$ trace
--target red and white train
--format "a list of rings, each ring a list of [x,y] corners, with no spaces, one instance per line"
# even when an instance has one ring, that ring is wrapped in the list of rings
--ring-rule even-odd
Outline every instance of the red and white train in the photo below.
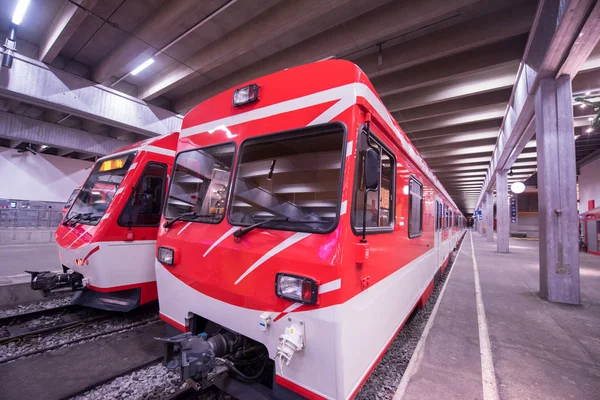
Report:
[[[55,237],[64,274],[49,272],[32,272],[31,288],[46,292],[67,291],[76,290],[72,303],[106,310],[129,311],[141,305],[157,299],[154,264],[157,232],[166,196],[168,177],[172,168],[178,136],[178,132],[133,144],[99,159],[93,167],[86,181],[80,189],[65,217],[55,232]]]
[[[382,103],[366,75],[355,65],[347,61],[330,60],[293,68],[263,77],[204,101],[184,117],[163,220],[166,226],[159,229],[156,269],[161,318],[184,333],[164,340],[170,367],[179,368],[182,377],[202,388],[213,383],[233,393],[243,381],[246,390],[270,391],[270,396],[285,398],[346,399],[354,397],[415,307],[426,302],[466,227],[461,213]]]

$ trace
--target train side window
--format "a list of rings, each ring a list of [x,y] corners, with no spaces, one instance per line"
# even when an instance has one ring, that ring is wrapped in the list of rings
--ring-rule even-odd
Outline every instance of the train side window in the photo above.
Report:
[[[436,231],[437,232],[439,228],[438,227],[438,222],[439,206],[438,208],[439,203],[436,199],[435,204],[435,212],[434,227],[434,231]]]
[[[449,220],[448,207],[445,203],[443,207],[444,211],[444,229],[447,229],[449,226]]]
[[[421,236],[422,232],[422,218],[423,214],[422,210],[423,196],[423,186],[415,177],[411,176],[409,180],[409,207],[408,226],[409,238],[413,238]]]
[[[127,203],[120,216],[118,222],[120,226],[158,226],[160,219],[163,205],[165,198],[165,187],[167,167],[163,164],[155,163],[148,163],[129,198]]]
[[[358,138],[356,180],[353,204],[352,223],[356,234],[360,234],[363,224],[364,184],[363,160],[366,150],[370,147],[379,152],[381,162],[378,189],[367,193],[367,203],[366,222],[367,232],[376,230],[377,231],[381,230],[392,231],[394,223],[395,195],[395,170],[396,162],[392,152],[388,149],[371,133],[369,142],[367,145],[367,135],[362,131]]]
[[[442,230],[443,228],[443,204],[444,203],[440,202],[438,204],[438,230]]]

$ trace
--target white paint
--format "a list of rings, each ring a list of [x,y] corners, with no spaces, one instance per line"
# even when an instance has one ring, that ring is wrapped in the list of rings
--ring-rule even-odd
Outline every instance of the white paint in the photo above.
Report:
[[[352,155],[353,153],[353,141],[349,141],[347,144],[346,151],[346,157],[348,157]]]
[[[341,288],[341,278],[340,278],[333,281],[331,281],[321,285],[319,288],[319,294],[322,294],[337,290]]]
[[[123,241],[99,242],[93,242],[77,248],[69,249],[58,247],[59,253],[63,264],[88,278],[91,285],[101,288],[108,288],[156,281],[154,263],[156,252],[156,240],[136,240],[131,242]],[[75,258],[85,258],[97,245],[101,248],[89,257],[87,265],[79,266],[75,264]]]
[[[595,200],[595,207],[600,207],[600,180],[598,177],[598,171],[600,171],[600,158],[599,158],[589,163],[584,165],[580,169],[580,174],[578,180],[579,184],[580,204],[579,211],[582,212],[588,211],[588,200]]]
[[[340,212],[340,216],[345,215],[347,211],[347,200],[346,200],[341,203]]]
[[[235,285],[239,284],[245,277],[261,265],[272,257],[296,243],[305,238],[311,235],[311,233],[298,232],[288,238],[273,248],[269,251],[253,264],[235,281]]]
[[[187,229],[192,223],[193,222],[189,222],[183,226],[178,232],[177,235],[179,235]]]
[[[472,236],[472,231],[469,231],[474,274],[476,297],[479,334],[479,341],[481,360],[483,395],[484,400],[499,400],[499,394],[495,374],[490,340],[484,305],[482,297],[482,292],[480,283],[478,265],[476,260]]]
[[[203,257],[205,257],[219,244],[226,238],[234,232],[240,229],[239,227],[232,227],[214,242],[207,250],[204,254]]]
[[[447,286],[451,278],[453,272],[455,268],[452,268],[448,274],[428,321],[410,360],[409,364],[403,375],[399,386],[392,400],[401,400],[405,394],[408,384],[414,375],[416,373],[424,355],[425,343],[435,319],[440,304],[444,295]],[[462,244],[457,253],[454,263],[458,261]]]
[[[29,153],[18,153],[17,150],[0,147],[0,198],[23,200],[66,202],[74,189],[82,185],[90,171],[85,169],[92,166],[92,162],[48,155],[40,153],[36,155]]]

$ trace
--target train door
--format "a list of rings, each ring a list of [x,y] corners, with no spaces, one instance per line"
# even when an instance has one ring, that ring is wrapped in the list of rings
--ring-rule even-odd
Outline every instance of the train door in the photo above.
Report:
[[[598,226],[600,223],[599,221],[589,219],[585,222],[587,222],[587,243],[588,251],[597,252],[599,251],[598,246],[598,229],[600,229]]]
[[[434,246],[435,249],[437,266],[439,267],[442,263],[441,240],[442,240],[441,236],[442,232],[442,203],[440,199],[436,197],[435,202],[435,215]]]

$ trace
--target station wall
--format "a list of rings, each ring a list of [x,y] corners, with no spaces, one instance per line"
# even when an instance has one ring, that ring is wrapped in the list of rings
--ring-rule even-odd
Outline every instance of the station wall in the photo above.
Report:
[[[584,165],[580,168],[580,174],[578,178],[579,185],[580,205],[580,213],[588,211],[588,200],[595,200],[595,207],[600,207],[600,176],[597,171],[600,171],[600,158],[598,158]]]
[[[19,153],[14,149],[0,147],[0,198],[39,201],[50,201],[65,202],[73,190],[84,182],[90,170],[85,168],[93,166],[92,162],[43,154]]]

